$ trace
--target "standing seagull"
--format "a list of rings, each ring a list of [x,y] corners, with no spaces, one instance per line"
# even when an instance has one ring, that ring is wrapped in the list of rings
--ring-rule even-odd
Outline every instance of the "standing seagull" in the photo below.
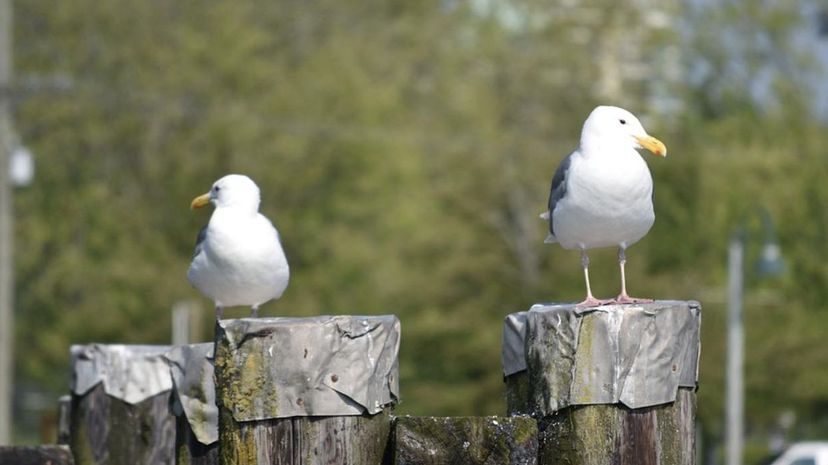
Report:
[[[248,176],[232,174],[223,177],[214,183],[209,192],[195,198],[190,205],[192,209],[200,208],[212,202],[215,208],[208,224],[198,234],[193,258],[187,274],[189,282],[202,293],[214,301],[217,319],[221,319],[223,308],[230,306],[251,306],[251,317],[257,317],[259,306],[272,299],[280,298],[287,286],[289,279],[289,267],[281,245],[278,232],[270,221],[258,212],[260,201],[260,190]]]
[[[564,249],[580,249],[587,296],[578,307],[591,307],[609,303],[639,303],[652,300],[633,298],[627,294],[625,275],[625,249],[647,234],[654,222],[652,177],[647,165],[636,149],[646,149],[658,156],[666,157],[666,147],[661,141],[647,134],[639,121],[632,113],[618,107],[598,106],[589,116],[583,126],[579,148],[563,160],[553,176],[547,212],[540,217],[548,219],[550,234],[544,242],[551,243],[558,242]],[[617,246],[621,277],[621,292],[616,298],[604,301],[595,298],[592,294],[589,281],[587,249]]]

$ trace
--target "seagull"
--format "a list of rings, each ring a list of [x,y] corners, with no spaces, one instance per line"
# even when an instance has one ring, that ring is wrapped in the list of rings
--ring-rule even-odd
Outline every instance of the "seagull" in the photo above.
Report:
[[[191,208],[196,209],[212,203],[215,208],[208,224],[198,232],[194,255],[187,274],[189,282],[203,294],[215,302],[216,319],[221,319],[224,306],[251,306],[251,317],[257,317],[259,307],[270,300],[279,298],[287,287],[289,279],[289,266],[280,242],[279,233],[270,221],[258,211],[260,202],[260,190],[250,178],[244,175],[232,174],[215,181],[209,192],[192,199]]]
[[[540,216],[549,222],[549,233],[545,243],[558,243],[565,249],[579,249],[586,287],[586,299],[576,305],[581,308],[598,306],[611,303],[645,303],[653,300],[630,297],[627,293],[625,275],[626,249],[647,234],[654,222],[653,195],[653,181],[647,165],[636,149],[646,149],[658,156],[666,157],[666,147],[661,141],[647,134],[639,120],[629,111],[614,106],[599,106],[593,110],[583,125],[579,147],[562,161],[553,176],[547,211]],[[591,292],[588,269],[589,263],[587,249],[617,246],[621,280],[621,292],[615,299],[601,300],[595,298]]]

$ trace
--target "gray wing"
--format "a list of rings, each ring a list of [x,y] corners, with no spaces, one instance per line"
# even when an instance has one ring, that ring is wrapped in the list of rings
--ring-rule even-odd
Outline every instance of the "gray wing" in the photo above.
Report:
[[[197,236],[196,241],[193,257],[194,258],[200,254],[202,250],[203,243],[206,239],[208,226],[204,226],[199,232]]]
[[[571,159],[575,153],[573,152],[562,161],[556,170],[552,179],[548,204],[549,218],[549,230],[551,235],[554,236],[553,214],[557,203],[566,195],[567,174],[571,164]]]

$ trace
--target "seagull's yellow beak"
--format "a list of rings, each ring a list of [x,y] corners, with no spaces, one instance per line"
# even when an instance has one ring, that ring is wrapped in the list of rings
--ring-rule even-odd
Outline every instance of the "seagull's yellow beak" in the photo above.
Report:
[[[655,155],[663,157],[666,157],[667,152],[666,147],[661,141],[656,138],[651,136],[641,137],[635,136],[636,140],[642,148],[647,149]]]
[[[203,207],[210,203],[210,193],[206,193],[197,197],[192,200],[191,205],[191,209],[195,209]]]

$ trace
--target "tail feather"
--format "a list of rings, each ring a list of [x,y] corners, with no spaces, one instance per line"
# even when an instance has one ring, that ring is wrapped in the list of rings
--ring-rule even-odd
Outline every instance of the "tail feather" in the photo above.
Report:
[[[557,241],[553,234],[550,233],[546,238],[545,237],[544,243],[553,243],[557,242]],[[545,221],[549,221],[550,219],[550,213],[549,211],[545,211],[539,215],[540,218]]]

